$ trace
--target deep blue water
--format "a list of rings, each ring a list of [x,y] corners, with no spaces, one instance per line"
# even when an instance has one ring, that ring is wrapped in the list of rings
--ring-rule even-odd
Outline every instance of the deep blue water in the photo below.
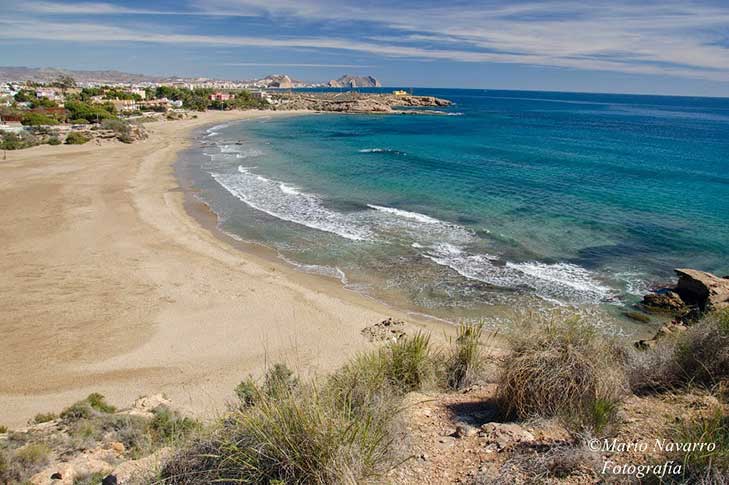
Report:
[[[202,195],[221,216],[223,229],[242,238],[264,242],[306,269],[337,275],[351,286],[379,297],[387,294],[419,311],[449,318],[478,315],[489,308],[516,302],[617,306],[632,302],[649,287],[670,280],[673,267],[691,267],[729,275],[729,99],[534,92],[424,89],[414,92],[447,98],[457,103],[443,115],[403,116],[330,115],[301,116],[235,123],[209,131],[200,159]]]

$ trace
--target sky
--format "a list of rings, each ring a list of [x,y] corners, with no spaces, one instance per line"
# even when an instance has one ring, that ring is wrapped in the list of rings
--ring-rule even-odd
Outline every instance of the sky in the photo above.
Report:
[[[98,70],[113,69],[135,73],[234,79],[249,79],[282,72],[300,80],[321,82],[347,74],[375,76],[387,86],[542,90],[692,95],[697,96],[729,96],[729,0],[681,1],[526,0],[392,1],[312,0],[149,0],[116,1],[0,0],[0,65]]]

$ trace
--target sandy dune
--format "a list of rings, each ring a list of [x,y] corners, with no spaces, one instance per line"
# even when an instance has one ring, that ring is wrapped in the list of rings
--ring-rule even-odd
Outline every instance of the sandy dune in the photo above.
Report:
[[[56,411],[95,390],[104,393],[114,403],[123,406],[142,394],[164,392],[177,403],[201,414],[215,413],[232,394],[233,386],[249,373],[259,373],[266,363],[283,359],[302,372],[315,372],[331,368],[350,354],[368,345],[359,333],[362,328],[388,316],[403,317],[396,312],[342,288],[335,282],[299,273],[263,255],[237,250],[189,216],[183,204],[184,196],[171,171],[177,152],[187,145],[191,129],[200,125],[261,114],[255,113],[205,113],[197,119],[148,125],[152,136],[143,143],[45,147],[7,153],[7,161],[0,160],[0,363],[0,423],[16,427],[38,412]]]

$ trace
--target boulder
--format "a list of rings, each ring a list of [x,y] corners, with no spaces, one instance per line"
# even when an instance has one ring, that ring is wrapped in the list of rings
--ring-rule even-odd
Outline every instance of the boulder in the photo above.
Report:
[[[391,317],[381,322],[365,328],[361,331],[362,335],[372,342],[379,341],[396,341],[405,336],[406,334],[404,330],[405,326],[405,322],[393,319]]]
[[[499,451],[506,449],[518,443],[525,442],[532,442],[536,439],[533,434],[517,424],[511,423],[492,423],[485,423],[481,428],[481,433],[487,440],[487,445],[495,445],[495,448]]]
[[[679,294],[672,290],[668,289],[659,292],[646,294],[641,302],[643,306],[652,311],[659,311],[673,313],[682,313],[686,311],[686,304]]]
[[[700,271],[691,269],[676,269],[675,271],[679,278],[676,286],[674,290],[684,302],[690,305],[697,305],[703,311],[707,311],[718,310],[729,307],[729,279],[719,277],[710,273]]]

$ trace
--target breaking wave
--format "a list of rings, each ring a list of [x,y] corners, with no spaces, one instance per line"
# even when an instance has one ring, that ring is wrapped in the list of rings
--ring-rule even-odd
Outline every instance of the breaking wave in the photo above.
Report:
[[[376,204],[366,204],[367,209],[341,212],[328,207],[320,196],[285,182],[271,179],[253,172],[251,167],[238,166],[237,171],[229,173],[212,173],[213,178],[231,194],[251,207],[279,219],[333,234],[352,241],[375,241],[387,244],[398,244],[408,247],[418,255],[453,270],[465,278],[486,283],[495,287],[525,290],[551,302],[563,304],[593,304],[613,301],[616,297],[614,290],[599,281],[593,273],[577,265],[563,262],[550,264],[536,261],[512,262],[476,249],[480,245],[478,236],[468,228],[419,213]],[[324,274],[342,276],[336,269],[311,266],[303,269]],[[223,145],[231,153],[240,153],[243,148],[238,145]]]
[[[615,296],[613,290],[599,282],[591,272],[579,266],[568,263],[549,264],[535,261],[518,263],[502,261],[499,257],[487,254],[470,254],[461,248],[448,244],[440,244],[428,249],[424,255],[436,263],[451,268],[464,277],[484,282],[491,285],[504,288],[527,289],[546,300],[556,302],[565,302],[579,304],[599,303],[613,300]]]

